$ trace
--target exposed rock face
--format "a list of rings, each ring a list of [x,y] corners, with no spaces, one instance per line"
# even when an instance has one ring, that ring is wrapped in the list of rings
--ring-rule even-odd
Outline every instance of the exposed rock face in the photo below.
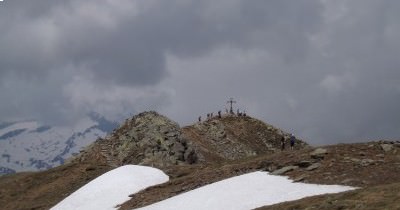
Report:
[[[161,168],[170,165],[184,164],[186,163],[191,164],[197,162],[197,155],[181,134],[180,128],[178,124],[159,114],[153,111],[151,112],[145,112],[128,119],[117,129],[110,135],[103,139],[98,139],[93,146],[98,148],[103,156],[107,159],[108,165],[115,166],[126,164],[132,164],[147,165]]]

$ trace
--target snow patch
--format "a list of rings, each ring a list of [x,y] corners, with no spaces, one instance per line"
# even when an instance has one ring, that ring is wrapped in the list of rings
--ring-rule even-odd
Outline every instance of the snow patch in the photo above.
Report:
[[[275,176],[271,175],[266,172],[255,172],[247,174],[223,180],[179,195],[151,205],[146,207],[140,208],[140,210],[170,210],[189,209],[194,210],[198,209],[217,210],[223,209],[238,210],[249,210],[255,208],[287,201],[297,200],[305,197],[329,193],[336,193],[356,189],[351,187],[335,185],[322,185],[299,183],[294,183],[286,177],[280,176]]]
[[[98,209],[96,210],[105,209],[103,210],[114,209],[119,204],[121,204],[130,199],[128,196],[141,190],[151,186],[163,183],[168,181],[169,177],[159,169],[144,166],[126,165],[110,171],[100,176],[79,189],[52,208],[52,210],[80,210]]]

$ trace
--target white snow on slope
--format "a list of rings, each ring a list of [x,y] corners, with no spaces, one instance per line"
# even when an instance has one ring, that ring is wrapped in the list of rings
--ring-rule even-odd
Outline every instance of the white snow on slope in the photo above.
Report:
[[[299,183],[294,183],[286,177],[269,175],[267,172],[255,172],[247,174],[223,180],[182,194],[165,200],[146,207],[140,208],[140,210],[201,210],[219,210],[223,209],[236,210],[248,210],[267,205],[270,205],[282,202],[300,199],[305,197],[322,194],[331,193],[336,193],[356,189],[351,187],[334,185],[322,185]]]
[[[94,114],[83,117],[72,125],[53,125],[55,126],[46,125],[38,121],[0,122],[0,175],[2,175],[2,168],[13,170],[17,172],[45,170],[62,164],[68,159],[82,150],[100,137],[103,137],[114,128],[117,127],[116,123],[107,120],[99,115]]]
[[[163,183],[168,181],[169,177],[160,170],[150,167],[130,165],[126,165],[110,171],[100,176],[79,189],[52,208],[52,210],[102,210],[115,209],[116,205],[121,204],[130,199],[128,196],[141,190],[151,186]]]

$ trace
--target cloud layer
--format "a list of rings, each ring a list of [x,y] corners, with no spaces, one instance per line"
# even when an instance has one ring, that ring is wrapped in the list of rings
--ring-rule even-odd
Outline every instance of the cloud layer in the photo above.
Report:
[[[94,110],[112,119],[120,119],[144,110],[155,109],[185,125],[193,122],[200,115],[224,109],[227,98],[235,96],[237,108],[244,109],[251,115],[283,128],[315,144],[356,141],[385,138],[399,138],[400,114],[397,110],[400,104],[400,73],[397,69],[400,65],[400,45],[397,39],[400,35],[399,16],[400,2],[392,0],[362,0],[348,1],[302,0],[291,2],[276,0],[268,1],[220,0],[190,1],[172,0],[122,1],[102,0],[33,1],[14,0],[0,2],[0,99],[0,119],[4,121],[34,118],[53,123],[72,123],[83,114]]]

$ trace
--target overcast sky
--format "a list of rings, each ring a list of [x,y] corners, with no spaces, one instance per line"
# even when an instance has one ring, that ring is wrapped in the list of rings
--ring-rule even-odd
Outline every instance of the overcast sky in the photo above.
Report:
[[[200,115],[225,109],[227,100],[232,96],[237,102],[236,107],[259,119],[293,133],[313,144],[327,144],[386,139],[400,139],[400,12],[400,0],[296,0],[143,0],[139,1],[127,0],[59,0],[4,0],[0,5],[0,121],[11,121],[27,119],[37,119],[47,123],[72,123],[87,112],[95,111],[113,120],[120,120],[146,110],[156,110],[178,122],[183,126],[195,122]]]

